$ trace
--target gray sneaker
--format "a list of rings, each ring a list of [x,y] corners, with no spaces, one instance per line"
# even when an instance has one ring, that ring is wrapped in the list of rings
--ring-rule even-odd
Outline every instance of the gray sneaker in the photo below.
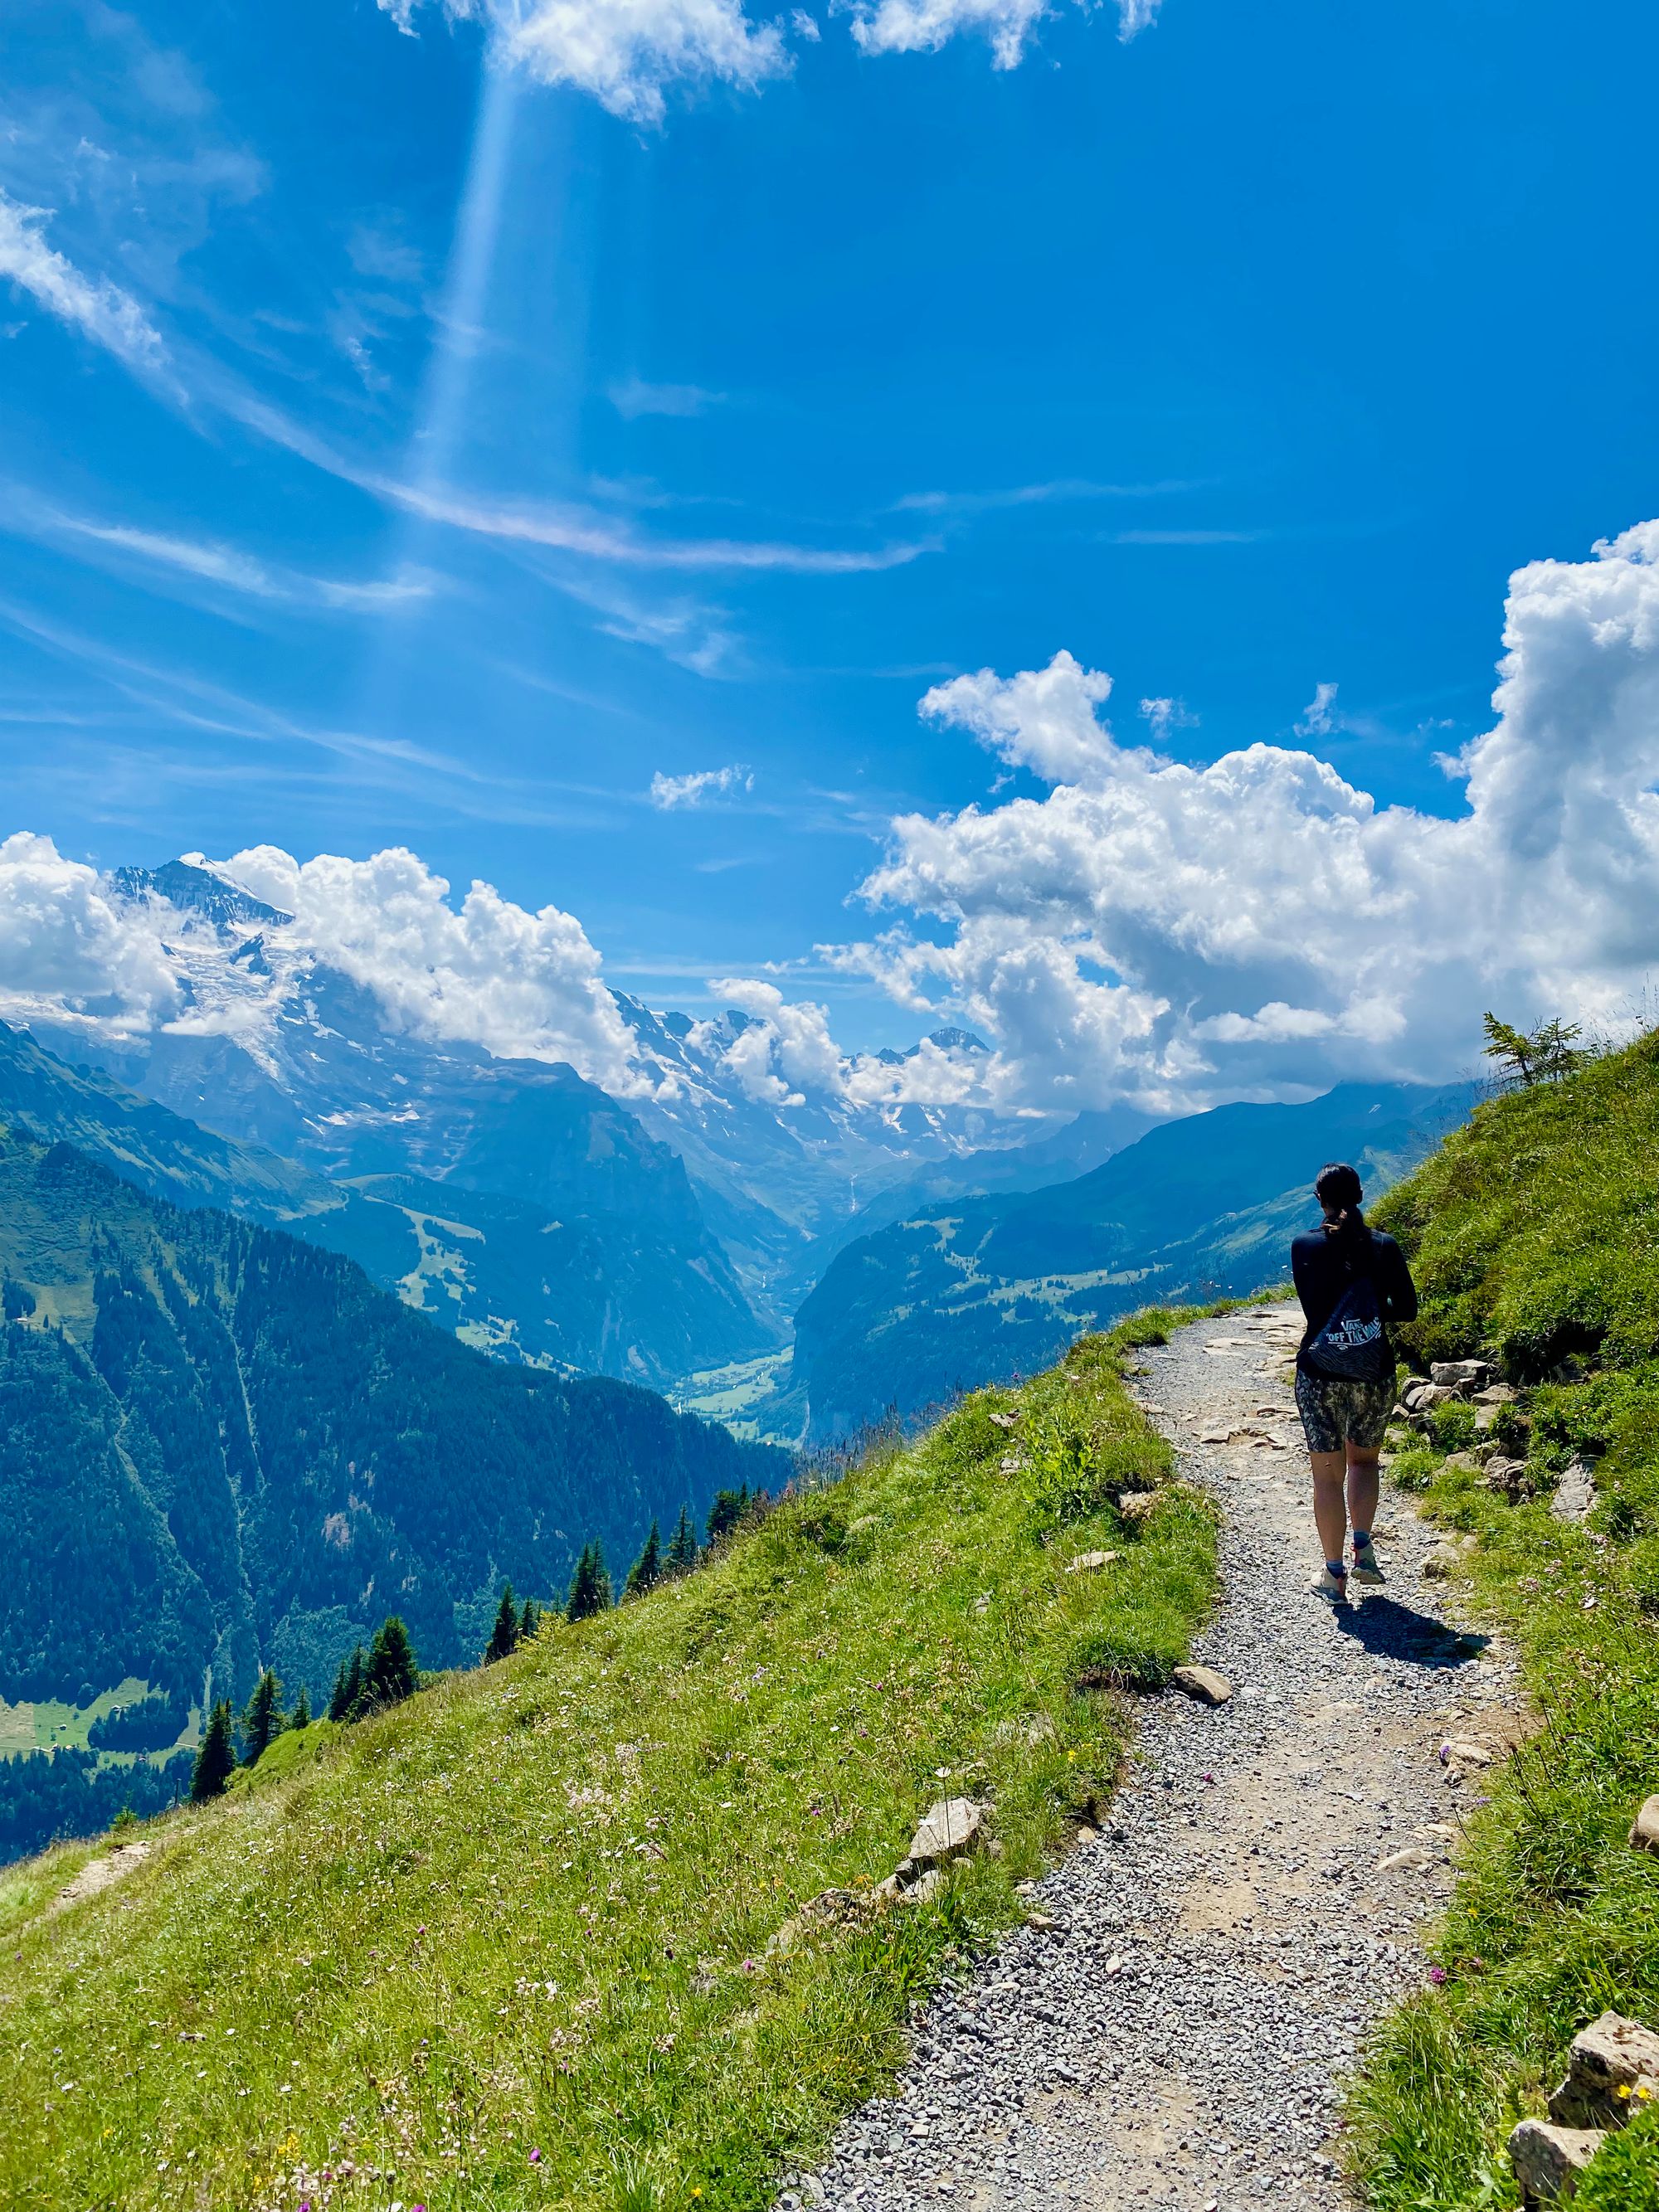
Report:
[[[1386,1581],[1370,1535],[1353,1542],[1353,1579],[1358,1583],[1371,1586],[1380,1586]]]
[[[1334,1606],[1346,1604],[1347,1597],[1346,1575],[1334,1575],[1328,1565],[1322,1568],[1319,1577],[1311,1587],[1312,1593]]]

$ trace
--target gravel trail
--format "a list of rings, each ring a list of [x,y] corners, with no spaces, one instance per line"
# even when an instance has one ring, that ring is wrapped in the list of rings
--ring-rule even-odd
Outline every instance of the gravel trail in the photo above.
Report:
[[[1297,2212],[1334,2212],[1350,2203],[1332,2152],[1339,2085],[1365,2028],[1426,1971],[1417,1940],[1449,1890],[1449,1849],[1480,1780],[1438,1758],[1448,1736],[1502,1749],[1515,1740],[1508,1662],[1446,1622],[1444,1587],[1420,1579],[1432,1534],[1386,1486],[1376,1535],[1389,1585],[1339,1617],[1308,1588],[1320,1565],[1288,1363],[1300,1330],[1292,1308],[1261,1307],[1176,1331],[1169,1346],[1148,1352],[1133,1388],[1177,1451],[1180,1474],[1222,1504],[1223,1601],[1193,1655],[1231,1678],[1233,1700],[1211,1710],[1173,1692],[1147,1702],[1133,1760],[1103,1835],[1073,1850],[1031,1895],[1032,1910],[1056,1924],[1021,1928],[917,2021],[899,2091],[852,2116],[816,2173],[792,2179],[781,2204],[891,2212],[927,2202],[975,2208],[1089,2206],[1100,2212],[1240,2212],[1270,2197]]]

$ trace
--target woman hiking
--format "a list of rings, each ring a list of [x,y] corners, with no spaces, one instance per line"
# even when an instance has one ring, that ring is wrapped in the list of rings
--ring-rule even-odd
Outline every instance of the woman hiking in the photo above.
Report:
[[[1307,1324],[1297,1358],[1296,1397],[1310,1455],[1316,1522],[1325,1560],[1315,1592],[1337,1606],[1347,1599],[1345,1534],[1352,1516],[1354,1582],[1379,1586],[1383,1581],[1371,1532],[1379,1496],[1379,1449],[1395,1401],[1395,1359],[1388,1323],[1411,1321],[1418,1311],[1417,1294],[1406,1261],[1394,1239],[1370,1229],[1360,1210],[1363,1186],[1352,1165],[1334,1162],[1322,1169],[1313,1187],[1324,1218],[1320,1228],[1292,1241],[1291,1273]]]

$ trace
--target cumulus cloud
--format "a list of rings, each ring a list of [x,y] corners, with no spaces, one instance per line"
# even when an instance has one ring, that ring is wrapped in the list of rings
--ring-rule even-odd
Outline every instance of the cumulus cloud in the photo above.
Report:
[[[477,879],[457,907],[450,900],[450,884],[404,848],[387,848],[362,861],[326,854],[302,863],[278,848],[264,845],[238,853],[222,865],[228,878],[294,918],[281,935],[372,992],[393,1024],[434,1041],[476,1043],[495,1055],[568,1061],[597,1082],[623,1092],[639,1088],[631,1038],[602,979],[600,957],[577,920],[550,903],[532,914]]]
[[[0,276],[9,279],[54,317],[147,378],[158,380],[165,374],[168,353],[161,335],[131,295],[106,279],[90,278],[48,242],[43,227],[50,218],[50,210],[21,204],[0,188]]]
[[[876,0],[876,5],[860,7],[854,18],[853,32],[856,43],[867,53],[936,52],[958,33],[968,32],[983,35],[990,43],[994,67],[1006,70],[1018,66],[1035,27],[1049,11],[1045,0]]]
[[[753,789],[753,773],[742,764],[732,764],[715,769],[670,776],[659,771],[653,775],[648,793],[653,805],[662,810],[696,808],[710,796]]]
[[[635,123],[656,126],[665,116],[666,90],[674,84],[722,82],[750,92],[792,70],[781,18],[756,23],[739,0],[376,0],[403,32],[413,35],[421,7],[438,4],[450,21],[477,21],[489,29],[496,61],[520,67],[538,81],[586,91],[612,112]],[[851,15],[854,40],[868,54],[933,52],[963,32],[985,37],[999,70],[1018,66],[1039,23],[1052,11],[1047,0],[836,0]],[[1127,42],[1155,21],[1162,0],[1116,0],[1119,38]],[[788,27],[800,40],[817,44],[823,33],[815,16],[798,7],[787,17]],[[696,412],[698,406],[627,404],[612,394],[623,412]],[[695,387],[638,387],[641,392],[695,393]]]
[[[111,1034],[137,1033],[177,1011],[181,997],[174,968],[154,930],[128,903],[112,896],[95,869],[61,855],[51,838],[18,832],[0,842],[0,1016],[16,1020],[46,1018],[76,1024],[95,1024]]]
[[[1493,727],[1461,756],[1468,805],[1450,818],[1377,803],[1311,752],[1258,743],[1199,768],[1117,743],[1099,714],[1110,684],[1064,653],[1041,672],[961,678],[926,695],[922,713],[959,727],[1053,785],[1047,796],[895,823],[893,851],[862,888],[868,901],[907,916],[878,939],[840,953],[914,1006],[945,1010],[994,1036],[1028,1104],[1099,1103],[1128,1094],[1186,1104],[1357,1075],[1445,1077],[1467,1068],[1482,1008],[1611,1017],[1653,965],[1659,872],[1659,522],[1598,544],[1589,561],[1533,562],[1510,579]],[[1310,711],[1331,714],[1334,687],[1322,686]]]
[[[922,698],[920,712],[929,719],[963,727],[1011,766],[1025,766],[1050,782],[1076,782],[1108,766],[1115,751],[1109,729],[1097,719],[1097,710],[1110,695],[1111,677],[1085,669],[1070,653],[1061,650],[1047,668],[1004,679],[988,668],[932,688]]]
[[[855,40],[866,52],[934,52],[963,32],[981,35],[990,43],[994,67],[1007,70],[1018,66],[1037,26],[1051,11],[1045,0],[878,0],[856,7],[853,28]],[[1117,0],[1120,38],[1127,41],[1154,21],[1161,0]]]
[[[450,20],[481,21],[490,32],[497,60],[521,67],[537,81],[586,91],[613,113],[636,123],[658,124],[665,114],[665,90],[672,82],[721,81],[749,91],[788,70],[789,58],[777,25],[750,23],[738,0],[441,0]],[[378,0],[404,31],[412,30],[418,0]]]

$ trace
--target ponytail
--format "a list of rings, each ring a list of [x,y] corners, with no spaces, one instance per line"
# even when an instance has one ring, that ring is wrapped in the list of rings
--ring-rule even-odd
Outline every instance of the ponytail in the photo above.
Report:
[[[1328,1216],[1323,1224],[1324,1233],[1350,1267],[1362,1267],[1370,1257],[1372,1236],[1360,1207],[1363,1189],[1358,1172],[1346,1163],[1328,1163],[1316,1179],[1315,1195]]]

